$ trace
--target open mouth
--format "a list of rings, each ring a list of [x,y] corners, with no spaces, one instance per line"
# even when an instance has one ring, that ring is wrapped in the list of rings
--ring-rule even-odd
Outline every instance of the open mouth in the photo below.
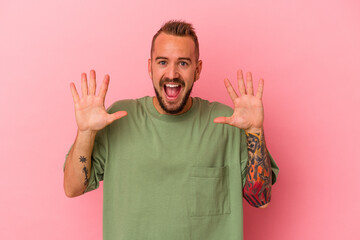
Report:
[[[172,101],[176,100],[178,96],[179,96],[182,89],[182,85],[174,83],[170,83],[172,84],[164,84],[164,91],[167,98],[167,99]]]

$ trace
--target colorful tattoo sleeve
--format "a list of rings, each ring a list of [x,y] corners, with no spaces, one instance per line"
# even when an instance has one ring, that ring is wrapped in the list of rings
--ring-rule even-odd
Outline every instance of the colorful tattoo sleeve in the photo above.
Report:
[[[268,156],[263,133],[261,132],[256,134],[252,133],[246,133],[247,138],[248,150],[248,154],[247,173],[246,178],[245,185],[243,189],[243,196],[251,206],[260,207],[270,202],[271,197],[272,177],[271,167],[270,160]]]

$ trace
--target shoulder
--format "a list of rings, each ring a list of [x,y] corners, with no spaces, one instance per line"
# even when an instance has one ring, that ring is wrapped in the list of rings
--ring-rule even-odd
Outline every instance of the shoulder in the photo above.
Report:
[[[217,134],[227,139],[231,138],[232,139],[240,139],[241,130],[240,129],[227,124],[215,123],[213,122],[215,118],[220,117],[230,117],[233,113],[233,109],[227,105],[219,102],[212,102],[199,98],[194,98],[195,101],[197,101],[198,109],[197,108],[198,117],[202,123],[206,122],[205,127],[206,125],[206,131],[210,132],[211,131],[217,132]],[[235,141],[237,142],[241,140]]]
[[[202,112],[208,112],[212,115],[217,117],[218,116],[231,116],[233,112],[233,109],[230,107],[226,105],[219,102],[212,102],[197,97],[193,99],[196,101],[198,101],[199,109]]]
[[[144,107],[146,98],[149,98],[147,97],[142,97],[144,98],[134,99],[130,99],[120,100],[115,102],[109,107],[107,111],[110,113],[113,113],[119,111],[133,111],[140,108],[141,109],[145,108]]]

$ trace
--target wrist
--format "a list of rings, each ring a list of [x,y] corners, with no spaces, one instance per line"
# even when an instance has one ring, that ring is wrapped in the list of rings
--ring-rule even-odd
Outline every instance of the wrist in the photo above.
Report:
[[[245,129],[245,133],[260,134],[263,132],[263,127],[259,128],[251,128]]]
[[[95,137],[97,133],[97,131],[95,130],[82,130],[78,129],[78,136],[80,137],[91,138],[95,138]]]

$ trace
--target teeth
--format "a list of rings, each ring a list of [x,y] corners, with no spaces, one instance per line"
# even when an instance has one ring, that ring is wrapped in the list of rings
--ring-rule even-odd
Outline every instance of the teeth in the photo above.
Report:
[[[166,87],[172,87],[170,88],[178,87],[180,85],[170,84],[166,84]]]

